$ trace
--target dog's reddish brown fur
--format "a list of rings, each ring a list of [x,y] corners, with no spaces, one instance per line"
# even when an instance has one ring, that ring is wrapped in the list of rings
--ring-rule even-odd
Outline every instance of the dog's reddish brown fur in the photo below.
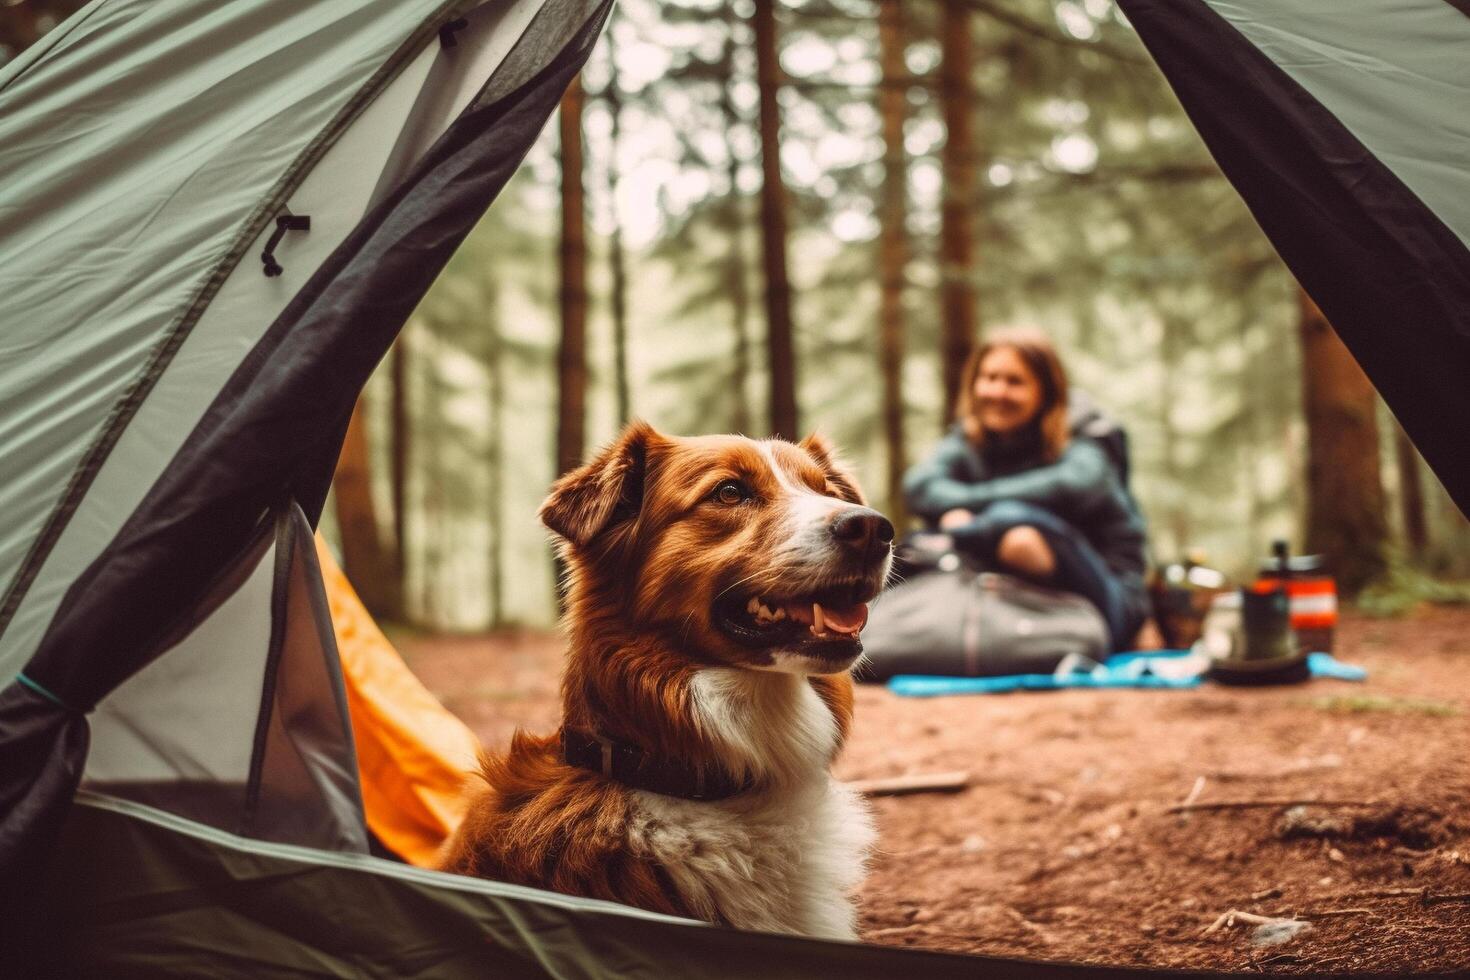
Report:
[[[560,480],[541,509],[543,521],[565,539],[561,549],[568,569],[566,626],[570,645],[562,689],[564,724],[642,746],[657,755],[713,769],[722,767],[721,756],[696,719],[691,686],[696,671],[711,666],[760,667],[761,653],[737,646],[711,626],[708,602],[734,568],[744,568],[772,533],[777,510],[707,505],[710,489],[731,476],[755,483],[751,490],[774,500],[784,492],[769,463],[777,458],[788,476],[837,501],[863,502],[854,482],[833,461],[825,443],[814,437],[799,446],[767,442],[772,457],[740,437],[667,438],[637,423],[596,459]],[[626,837],[634,790],[563,762],[558,737],[516,733],[507,753],[483,756],[484,783],[462,826],[447,846],[441,867],[449,871],[616,901],[660,912],[697,917],[701,912],[683,904],[665,869],[630,853]],[[850,726],[854,693],[846,670],[806,678],[833,716],[841,744]]]

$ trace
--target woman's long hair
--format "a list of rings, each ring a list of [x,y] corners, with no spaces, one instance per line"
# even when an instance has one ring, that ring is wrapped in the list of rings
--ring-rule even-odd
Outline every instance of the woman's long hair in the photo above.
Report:
[[[989,334],[971,355],[964,366],[954,415],[977,450],[983,447],[986,435],[979,421],[974,388],[983,361],[988,354],[999,349],[1013,350],[1040,383],[1042,398],[1037,416],[1027,424],[1038,428],[1045,458],[1051,461],[1059,458],[1070,438],[1068,422],[1068,384],[1065,371],[1050,338],[1038,328],[1017,327],[997,330]]]

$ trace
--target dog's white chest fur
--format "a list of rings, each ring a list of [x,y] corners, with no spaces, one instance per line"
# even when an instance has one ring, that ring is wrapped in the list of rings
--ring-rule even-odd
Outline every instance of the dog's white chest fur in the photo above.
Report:
[[[856,936],[855,910],[849,893],[860,883],[875,833],[868,809],[859,797],[833,780],[828,768],[837,744],[837,727],[831,713],[804,676],[731,669],[702,670],[694,682],[695,710],[701,724],[720,747],[733,771],[754,773],[767,787],[718,802],[694,802],[647,792],[636,793],[637,815],[628,831],[633,848],[661,865],[690,907],[702,918],[730,923],[737,928],[850,939]]]

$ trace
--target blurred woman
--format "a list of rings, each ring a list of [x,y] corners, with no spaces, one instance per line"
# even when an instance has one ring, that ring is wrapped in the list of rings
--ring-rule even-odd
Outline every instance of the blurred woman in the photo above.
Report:
[[[956,409],[956,422],[929,460],[913,467],[904,478],[907,505],[933,530],[949,532],[960,549],[986,567],[1084,596],[1097,607],[1107,624],[1114,651],[1130,646],[1146,615],[1144,521],[1104,445],[1085,434],[1100,414],[1069,396],[1067,377],[1049,337],[1033,328],[994,331],[966,362]]]

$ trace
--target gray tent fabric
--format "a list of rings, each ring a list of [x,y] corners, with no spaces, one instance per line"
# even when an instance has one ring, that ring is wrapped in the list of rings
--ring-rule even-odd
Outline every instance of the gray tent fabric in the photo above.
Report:
[[[514,170],[586,57],[608,11],[608,0],[501,0],[497,3],[253,0],[221,6],[198,0],[98,0],[56,31],[56,39],[0,74],[0,177],[9,192],[0,207],[0,455],[20,463],[0,475],[6,519],[0,527],[0,671],[13,679],[0,692],[0,898],[24,901],[88,758],[88,713],[162,655],[161,678],[202,670],[190,657],[239,658],[249,680],[235,694],[253,710],[218,713],[225,751],[172,732],[162,696],[124,710],[129,691],[97,714],[100,748],[88,782],[125,784],[152,800],[258,836],[361,851],[365,843],[351,741],[313,557],[301,548],[322,505],[349,414],[362,384],[438,271]],[[195,808],[202,784],[226,791],[242,757],[251,761],[238,811]],[[270,575],[250,563],[275,521]],[[225,629],[243,615],[253,629]]]
[[[361,855],[331,853],[246,840],[134,804],[83,794],[70,814],[59,856],[38,899],[34,929],[35,969],[55,975],[145,978],[204,975],[216,980],[287,976],[414,978],[449,980],[476,978],[712,978],[887,980],[892,977],[955,978],[1108,978],[1179,973],[947,954],[729,930],[609,903],[416,869]]]
[[[1470,514],[1470,454],[1464,451],[1463,421],[1470,413],[1470,226],[1470,5],[1461,0],[1351,0],[1326,7],[1303,0],[1119,0],[1120,5],[1167,77],[1201,136],[1293,273],[1326,315],[1462,511]]]
[[[92,747],[83,776],[84,788],[149,804],[253,838],[363,853],[369,852],[345,691],[311,529],[299,507],[292,505],[261,524],[263,533],[215,593],[187,636],[104,698],[91,717]]]

